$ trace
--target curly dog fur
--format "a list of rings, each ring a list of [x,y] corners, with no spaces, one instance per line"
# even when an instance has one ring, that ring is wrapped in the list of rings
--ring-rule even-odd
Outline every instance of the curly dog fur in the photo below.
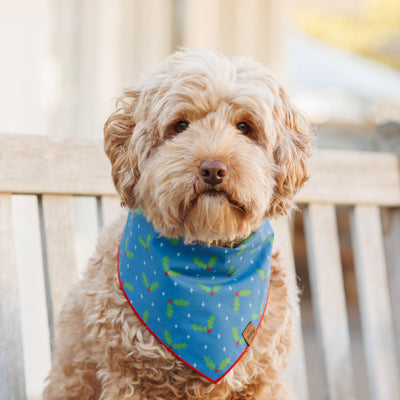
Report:
[[[105,125],[105,150],[112,164],[112,177],[123,204],[130,208],[140,205],[144,213],[158,231],[167,237],[183,237],[186,242],[201,242],[229,247],[235,246],[261,226],[263,217],[273,218],[288,212],[292,206],[293,197],[307,179],[310,150],[310,135],[304,118],[298,113],[277,81],[266,68],[246,58],[227,59],[209,52],[180,51],[172,55],[157,69],[149,73],[138,87],[127,90]],[[216,385],[203,378],[160,345],[133,313],[121,290],[118,279],[118,247],[126,216],[126,214],[103,232],[83,279],[67,298],[60,318],[53,365],[43,399],[109,400],[114,399],[271,399],[282,400],[291,398],[283,373],[292,344],[292,325],[297,297],[296,289],[290,281],[276,248],[271,261],[271,280],[268,308],[256,339],[237,365]],[[199,167],[204,160],[218,160],[226,166],[226,175],[221,183],[212,187],[199,175]]]

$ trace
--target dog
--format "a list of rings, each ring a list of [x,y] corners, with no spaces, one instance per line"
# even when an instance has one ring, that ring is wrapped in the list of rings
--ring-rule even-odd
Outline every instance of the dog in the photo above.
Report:
[[[298,291],[290,280],[273,238],[266,221],[288,213],[293,206],[293,198],[307,179],[311,136],[306,120],[296,109],[272,73],[260,64],[247,58],[228,59],[208,51],[181,50],[169,56],[157,69],[148,73],[140,84],[125,91],[104,127],[104,149],[112,164],[112,178],[122,204],[129,211],[102,233],[84,276],[66,299],[59,321],[53,364],[44,392],[44,399],[114,400],[119,399],[270,399],[283,400],[292,398],[284,372],[293,341],[293,327]],[[190,263],[175,261],[173,268],[169,266],[170,256],[163,255],[155,262],[156,250],[150,252],[153,241],[161,246],[181,246],[181,252],[200,249],[219,252],[201,262],[201,256],[189,255]],[[226,312],[234,317],[241,318],[250,330],[250,338],[241,330],[227,325],[216,334],[217,314]],[[156,333],[157,322],[151,327],[146,324],[152,307],[157,307],[167,323],[175,324]],[[190,298],[193,304],[203,298],[214,301],[205,313],[195,307],[191,313],[187,312],[190,285],[197,291]],[[245,311],[250,292],[256,288],[256,282],[260,289],[261,309]],[[241,267],[247,271],[244,278],[253,282],[247,289],[228,291],[239,279]],[[235,255],[235,265],[218,264],[217,258],[225,253]],[[143,312],[132,295],[157,296],[145,303]],[[190,346],[172,337],[178,334],[185,338],[195,333],[198,338]],[[175,285],[163,300],[164,287],[155,278]],[[266,269],[261,271],[248,262],[253,255]],[[137,270],[136,281],[125,282],[124,275]],[[258,238],[257,248],[246,250],[247,242]],[[220,285],[206,286],[201,279],[215,280]],[[229,346],[230,357],[216,359]],[[187,326],[180,329],[174,319],[182,309],[178,322]],[[241,251],[248,251],[245,262],[239,261]],[[183,282],[191,282],[185,290]]]

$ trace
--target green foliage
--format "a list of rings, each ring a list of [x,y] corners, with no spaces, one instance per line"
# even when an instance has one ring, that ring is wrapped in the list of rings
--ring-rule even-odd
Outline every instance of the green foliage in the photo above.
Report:
[[[249,297],[247,296],[251,295],[251,290],[248,290],[244,289],[240,291],[239,294],[242,297]]]
[[[216,369],[216,365],[214,363],[210,358],[205,356],[204,359],[205,362],[207,367],[212,370],[215,370]]]
[[[264,280],[266,277],[264,271],[261,269],[257,269],[257,272],[261,278],[262,279]]]
[[[221,370],[225,369],[226,367],[227,366],[228,366],[230,362],[230,358],[227,358],[223,360],[219,365],[218,369]]]
[[[172,241],[171,242],[173,246],[176,246],[179,242],[179,238],[174,238],[170,240]]]

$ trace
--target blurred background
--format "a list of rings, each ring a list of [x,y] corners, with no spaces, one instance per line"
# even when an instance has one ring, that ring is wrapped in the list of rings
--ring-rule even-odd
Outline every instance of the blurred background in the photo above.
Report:
[[[10,1],[0,0],[0,133],[101,139],[103,126],[123,88],[133,85],[140,79],[140,74],[155,66],[178,47],[211,49],[229,56],[242,55],[250,56],[270,68],[284,85],[298,107],[308,118],[316,135],[315,146],[320,148],[374,150],[379,132],[378,125],[385,121],[400,121],[400,0],[16,0]],[[294,237],[297,272],[302,293],[302,312],[306,346],[306,358],[312,399],[323,399],[323,388],[318,350],[315,344],[315,331],[308,277],[302,218],[298,213],[294,221]],[[352,346],[359,398],[368,399],[360,325],[349,230],[349,211],[340,207],[337,211],[343,270],[350,319]],[[38,224],[31,210],[33,200],[26,196],[15,196],[14,218],[17,222],[17,262],[25,285],[42,285],[31,265],[40,246],[28,226]],[[76,199],[77,257],[81,271],[93,248],[96,236],[94,204],[89,199]],[[42,383],[50,364],[50,355],[42,353],[39,335],[28,334],[24,339],[27,352],[27,367],[30,371],[27,384],[28,399],[40,398]],[[29,297],[21,300],[28,306],[23,318],[38,326],[37,331],[48,322],[31,307]]]

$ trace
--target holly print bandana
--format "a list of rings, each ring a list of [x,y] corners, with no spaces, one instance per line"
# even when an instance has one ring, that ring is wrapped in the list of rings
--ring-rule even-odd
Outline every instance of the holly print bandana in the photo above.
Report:
[[[177,357],[210,381],[216,383],[234,366],[247,349],[251,341],[246,332],[250,332],[250,337],[254,337],[264,315],[268,298],[270,274],[270,262],[273,239],[273,230],[268,220],[264,220],[262,227],[235,248],[226,248],[201,244],[184,244],[182,239],[168,239],[161,236],[146,219],[140,209],[129,213],[120,244],[119,259],[119,276],[122,289],[134,312],[156,338]]]

